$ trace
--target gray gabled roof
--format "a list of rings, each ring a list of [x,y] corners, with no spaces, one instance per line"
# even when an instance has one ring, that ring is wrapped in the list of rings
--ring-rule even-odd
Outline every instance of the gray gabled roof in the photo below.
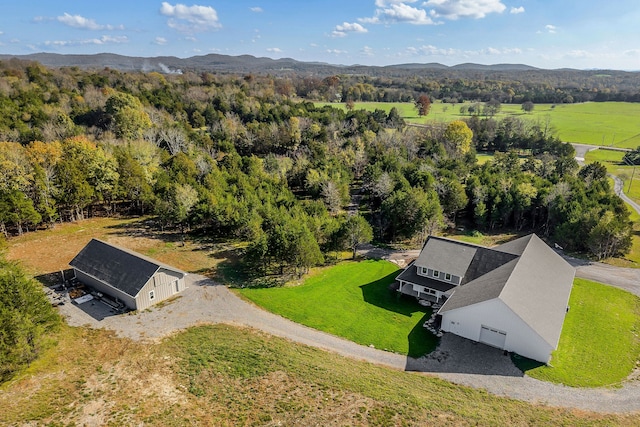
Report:
[[[442,313],[498,298],[547,342],[555,348],[559,339],[575,273],[575,269],[534,234],[521,238],[493,249],[497,252],[521,254],[511,261],[492,271],[471,281],[455,290],[438,312]]]
[[[468,306],[499,297],[505,286],[512,274],[514,268],[517,263],[517,259],[514,259],[509,262],[487,273],[464,285],[459,286],[441,308],[438,313],[443,313],[450,310]]]
[[[419,267],[425,267],[430,269],[448,273],[460,277],[464,276],[475,255],[477,250],[483,247],[467,243],[434,236],[429,236],[420,254],[414,264]]]
[[[185,275],[182,271],[130,250],[95,239],[92,239],[74,258],[70,263],[73,268],[83,272],[131,296],[135,297],[152,276],[161,268],[176,272]]]
[[[531,234],[505,243],[492,248],[491,249],[495,251],[498,251],[520,256],[526,248],[531,240],[535,234]]]

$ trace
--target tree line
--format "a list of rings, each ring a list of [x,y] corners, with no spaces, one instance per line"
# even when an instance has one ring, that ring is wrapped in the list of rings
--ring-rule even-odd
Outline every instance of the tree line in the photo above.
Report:
[[[589,252],[599,258],[623,253],[629,248],[631,228],[625,206],[614,194],[598,165],[579,169],[570,145],[561,143],[546,127],[511,118],[498,121],[490,117],[471,116],[466,120],[420,128],[406,126],[396,111],[341,110],[295,98],[295,85],[287,78],[244,75],[127,73],[111,70],[47,69],[36,63],[0,63],[0,166],[0,228],[7,235],[99,214],[155,214],[160,227],[175,227],[184,236],[188,230],[247,242],[245,261],[251,270],[261,273],[301,273],[342,249],[356,250],[359,244],[374,239],[380,242],[410,241],[419,244],[427,235],[458,224],[480,229],[534,231],[547,235],[569,249]],[[476,163],[475,151],[496,151],[494,160],[483,165]]]

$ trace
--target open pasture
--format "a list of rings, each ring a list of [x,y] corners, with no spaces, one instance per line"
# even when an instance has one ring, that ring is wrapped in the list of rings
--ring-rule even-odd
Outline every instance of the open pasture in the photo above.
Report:
[[[532,112],[526,113],[522,110],[520,104],[502,104],[500,112],[495,115],[497,119],[512,116],[540,122],[543,125],[549,124],[562,141],[604,146],[611,146],[625,148],[635,148],[640,145],[640,103],[610,102],[591,102],[575,104],[536,104]],[[356,102],[354,108],[371,111],[379,109],[389,112],[394,106],[400,114],[408,123],[423,124],[431,122],[445,122],[468,118],[469,114],[462,114],[460,109],[475,104],[471,102],[460,104],[444,104],[440,102],[433,103],[429,114],[425,117],[420,117],[413,103]],[[346,105],[342,103],[317,103],[317,105],[331,105],[337,108],[346,109]]]

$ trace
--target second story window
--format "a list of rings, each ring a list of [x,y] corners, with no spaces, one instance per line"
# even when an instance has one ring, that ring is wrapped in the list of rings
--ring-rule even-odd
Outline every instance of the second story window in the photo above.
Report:
[[[436,270],[434,270],[433,273],[433,277],[438,278],[439,278],[440,274],[440,272]]]
[[[447,281],[451,281],[451,274],[447,273],[445,275],[445,280]]]

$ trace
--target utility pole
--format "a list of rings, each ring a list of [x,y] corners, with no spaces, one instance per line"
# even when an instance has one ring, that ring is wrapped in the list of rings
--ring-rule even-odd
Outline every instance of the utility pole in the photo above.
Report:
[[[627,193],[630,193],[630,191],[634,176],[635,172],[635,163],[634,163],[623,157],[624,162],[628,165],[633,166],[632,175],[629,184],[628,188]]]

